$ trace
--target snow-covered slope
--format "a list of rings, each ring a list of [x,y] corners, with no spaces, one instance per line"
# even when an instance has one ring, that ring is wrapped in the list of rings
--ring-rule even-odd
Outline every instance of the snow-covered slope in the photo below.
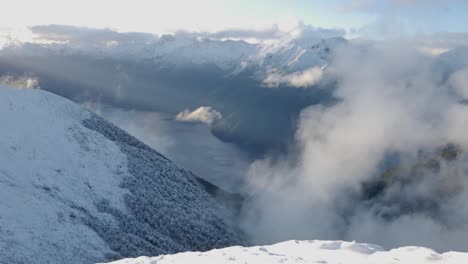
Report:
[[[108,122],[66,99],[40,90],[20,90],[1,87],[0,95],[0,263],[89,263],[143,255],[158,255],[190,250],[204,250],[242,243],[241,239],[225,220],[226,213],[208,193],[193,174],[179,167],[163,156]]]
[[[151,59],[156,63],[164,67],[173,66],[181,66],[203,64],[214,64],[223,70],[236,70],[244,63],[250,63],[254,58],[258,51],[258,46],[241,41],[219,41],[207,39],[200,39],[191,37],[167,35],[163,35],[160,39],[149,48],[146,54],[141,53],[141,57]]]
[[[318,40],[308,42],[298,41],[294,39],[285,42],[275,47],[266,48],[260,62],[263,68],[268,69],[279,69],[284,72],[291,72],[302,71],[314,67],[321,67],[328,64],[333,54],[338,48],[347,44],[347,42],[344,38],[338,37]]]
[[[141,257],[134,259],[126,259],[114,262],[112,264],[163,264],[167,263],[176,264],[202,263],[207,264],[221,264],[225,263],[234,264],[264,264],[277,263],[332,264],[435,264],[457,264],[468,263],[468,253],[449,252],[443,254],[439,254],[432,250],[427,248],[415,247],[405,247],[386,251],[381,247],[374,245],[351,242],[333,241],[289,241],[269,246],[258,246],[249,248],[239,247],[234,247],[204,252],[193,252],[181,253],[173,255],[165,255],[153,258],[147,257]]]

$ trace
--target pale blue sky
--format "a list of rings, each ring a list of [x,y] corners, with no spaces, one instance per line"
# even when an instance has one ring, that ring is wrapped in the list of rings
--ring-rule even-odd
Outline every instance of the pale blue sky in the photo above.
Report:
[[[280,0],[237,0],[235,5],[238,13],[247,12],[251,15],[258,15],[268,17],[277,17],[288,14],[296,17],[308,24],[324,27],[358,28],[381,21],[397,21],[411,31],[421,31],[429,33],[441,31],[458,32],[464,32],[468,31],[468,1],[458,0],[290,0],[286,1]]]

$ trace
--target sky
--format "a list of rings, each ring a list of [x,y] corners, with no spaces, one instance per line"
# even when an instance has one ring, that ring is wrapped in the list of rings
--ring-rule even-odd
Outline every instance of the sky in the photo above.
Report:
[[[131,31],[157,33],[165,33],[180,30],[211,32],[235,28],[262,29],[267,28],[274,24],[286,29],[293,26],[299,21],[318,27],[331,28],[343,28],[351,32],[360,32],[363,28],[366,33],[374,31],[385,32],[391,31],[395,27],[400,28],[404,26],[407,31],[421,33],[446,32],[457,32],[466,31],[464,26],[468,24],[468,17],[463,13],[468,7],[468,1],[458,0],[289,0],[172,0],[78,0],[44,0],[40,1],[24,0],[2,0],[4,13],[0,16],[0,27],[22,27],[47,24],[62,24],[98,28],[109,28],[121,31]]]

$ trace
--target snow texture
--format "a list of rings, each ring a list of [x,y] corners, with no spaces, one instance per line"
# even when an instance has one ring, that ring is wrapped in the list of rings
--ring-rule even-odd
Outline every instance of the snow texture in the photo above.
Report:
[[[264,78],[270,71],[280,72],[285,74],[303,72],[315,68],[320,69],[329,63],[335,51],[348,43],[343,37],[336,37],[321,39],[315,38],[309,41],[302,41],[292,38],[273,45],[258,43],[254,44],[240,40],[236,41],[230,40],[218,40],[181,34],[156,36],[150,40],[123,42],[115,42],[112,46],[107,43],[84,42],[76,40],[72,40],[62,43],[46,44],[14,41],[0,45],[0,54],[20,54],[28,56],[71,55],[89,55],[95,57],[125,58],[131,60],[151,62],[164,69],[180,68],[212,64],[227,73],[236,75],[247,69],[253,69],[257,78]]]
[[[290,241],[268,246],[259,246],[248,248],[238,246],[229,248],[214,250],[207,252],[189,252],[172,255],[164,255],[152,258],[148,257],[141,257],[134,259],[126,259],[114,262],[112,264],[187,264],[191,263],[220,264],[226,263],[233,264],[267,264],[276,263],[331,264],[434,264],[456,264],[467,263],[468,259],[468,253],[449,252],[443,254],[439,254],[432,250],[427,248],[415,247],[405,247],[386,251],[377,245],[338,241]]]
[[[228,213],[216,203],[195,175],[181,168],[157,152],[98,116],[63,98],[40,90],[0,88],[0,122],[1,126],[0,149],[0,263],[90,263],[144,255],[167,254],[190,250],[206,250],[242,243],[242,239],[226,220]]]

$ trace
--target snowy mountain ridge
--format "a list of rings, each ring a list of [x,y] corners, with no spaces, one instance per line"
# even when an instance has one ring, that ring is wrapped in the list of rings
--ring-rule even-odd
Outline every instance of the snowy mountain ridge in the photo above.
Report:
[[[243,243],[236,230],[227,222],[228,212],[218,205],[195,175],[181,168],[163,156],[105,120],[66,99],[40,90],[30,89],[22,90],[0,87],[0,122],[2,126],[0,141],[0,253],[0,263],[90,263],[143,255],[155,255],[192,250],[204,250]]]
[[[220,264],[224,263],[239,264],[287,263],[322,264],[398,264],[457,264],[466,263],[468,259],[468,253],[450,252],[440,254],[428,248],[416,247],[403,247],[386,251],[381,247],[376,245],[352,242],[336,241],[320,241],[316,240],[304,241],[299,241],[289,241],[269,246],[241,247],[237,246],[223,249],[218,249],[207,252],[189,252],[172,255],[164,255],[157,257],[141,257],[134,259],[126,259],[114,262],[111,264],[163,264],[167,263],[178,264],[198,263],[211,264]]]
[[[321,67],[327,64],[331,53],[340,45],[344,45],[348,42],[343,37],[336,37],[320,39],[314,39],[306,41],[294,38],[286,39],[274,44],[260,43],[251,43],[241,40],[220,40],[186,34],[176,34],[174,35],[165,35],[141,40],[125,41],[106,39],[93,42],[77,40],[34,42],[7,41],[2,45],[0,52],[10,54],[19,54],[31,56],[45,56],[49,54],[58,55],[86,55],[100,57],[110,57],[150,61],[163,68],[181,67],[194,65],[213,64],[222,70],[237,74],[248,68],[253,68],[258,73],[262,74],[271,69],[280,69],[288,72],[301,71],[314,67]],[[4,36],[3,39],[12,39]]]

